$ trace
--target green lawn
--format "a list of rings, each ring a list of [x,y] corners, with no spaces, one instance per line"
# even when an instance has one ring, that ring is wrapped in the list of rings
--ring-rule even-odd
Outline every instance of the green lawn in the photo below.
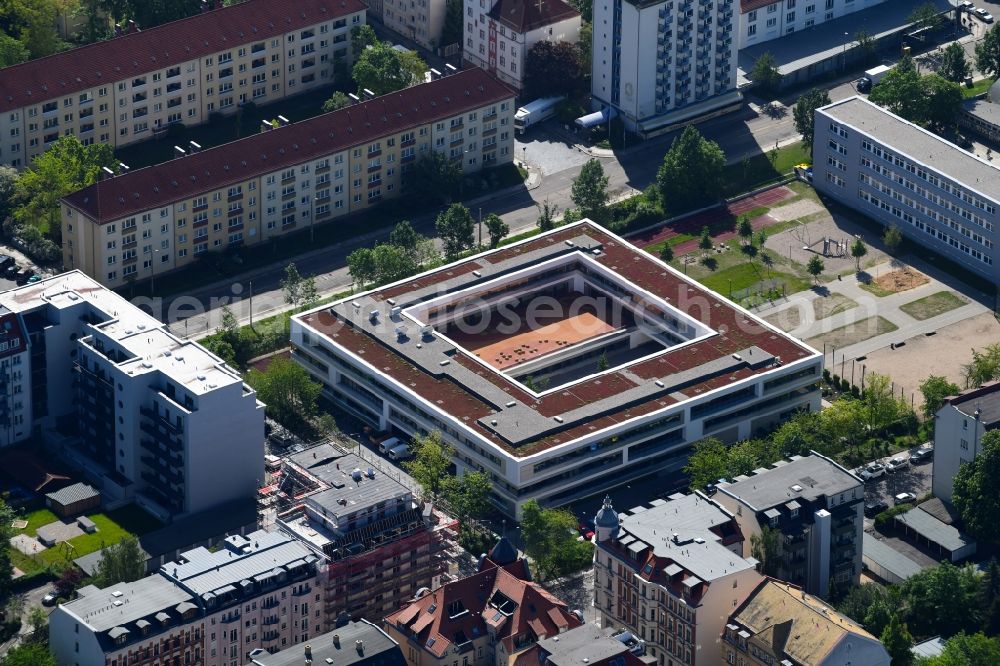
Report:
[[[791,172],[796,165],[803,163],[811,163],[811,155],[800,142],[791,145],[779,148],[775,159],[772,164],[770,152],[749,157],[745,166],[742,161],[729,165],[725,168],[724,183],[724,193],[726,197],[752,190],[767,183],[772,182]]]
[[[994,80],[990,78],[985,78],[974,82],[973,87],[969,88],[963,85],[961,87],[964,99],[969,99],[973,98],[980,94],[987,92],[991,85],[993,84]]]
[[[11,548],[12,563],[24,572],[29,574],[54,565],[63,566],[74,559],[117,543],[124,537],[130,534],[140,536],[159,528],[162,524],[144,511],[132,505],[104,513],[96,513],[87,515],[97,525],[98,531],[92,534],[83,534],[68,540],[71,548],[63,544],[58,544],[33,557],[28,557]],[[28,515],[29,526],[21,532],[34,535],[38,527],[60,519],[46,509],[40,509]]]
[[[948,291],[941,291],[900,306],[900,310],[917,320],[923,320],[931,318],[965,305],[966,301],[952,292]]]
[[[746,261],[717,271],[699,280],[705,286],[722,295],[729,297],[733,294],[752,287],[766,280],[774,279],[785,282],[786,293],[794,293],[808,287],[808,282],[793,274],[773,270],[769,272],[756,261],[753,265]]]

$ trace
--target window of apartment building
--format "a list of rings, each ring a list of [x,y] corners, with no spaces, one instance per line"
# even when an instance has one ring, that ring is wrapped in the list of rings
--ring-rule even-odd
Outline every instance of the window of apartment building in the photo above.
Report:
[[[752,22],[756,21],[757,16],[757,12],[758,11],[754,10],[747,13],[747,21],[752,23]]]
[[[756,28],[757,28],[756,24],[752,24],[748,26],[747,31],[747,35],[750,36],[754,36],[756,33]]]
[[[774,13],[777,11],[778,7],[778,3],[773,3],[773,4],[767,6],[767,13]]]

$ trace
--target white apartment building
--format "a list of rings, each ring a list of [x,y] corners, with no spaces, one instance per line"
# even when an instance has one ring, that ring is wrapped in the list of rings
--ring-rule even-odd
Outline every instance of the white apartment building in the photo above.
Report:
[[[539,41],[579,43],[582,18],[579,12],[562,0],[464,0],[464,34],[463,57],[464,61],[486,70],[517,91],[522,93],[527,52]]]
[[[804,30],[834,19],[880,4],[885,0],[740,0],[740,13],[739,49],[775,39]]]
[[[28,352],[28,339],[21,320],[15,313],[0,305],[0,448],[22,440],[31,433],[33,420],[31,385],[30,356]]]
[[[2,358],[13,362],[10,371],[16,379],[7,402],[15,400],[12,425],[3,432],[3,444],[19,443],[37,434],[60,451],[67,461],[81,468],[108,500],[133,499],[162,519],[208,509],[232,500],[252,497],[263,474],[264,406],[236,371],[199,345],[176,337],[163,324],[77,270],[0,294],[1,326],[9,323],[27,349],[25,354]]]
[[[741,557],[744,539],[733,515],[711,499],[699,493],[685,495],[679,493],[619,515],[615,512],[608,497],[595,519],[594,602],[602,627],[624,627],[645,642],[646,654],[663,666],[718,666],[724,663],[721,641],[729,615],[764,579],[756,570],[757,560]]]
[[[178,561],[163,565],[159,572],[132,583],[121,583],[102,590],[90,585],[81,589],[77,599],[61,605],[50,614],[50,648],[60,666],[146,666],[173,664],[196,664],[202,666],[242,666],[249,662],[251,652],[260,648],[272,653],[306,642],[324,630],[321,614],[321,559],[305,545],[279,532],[268,533],[262,530],[245,536],[228,536],[222,548],[214,552],[201,547],[183,553]]]
[[[440,45],[446,10],[446,0],[383,0],[382,21],[386,27],[414,41],[426,49],[433,50]]]
[[[264,104],[333,83],[335,60],[350,59],[350,28],[365,23],[365,6],[358,0],[250,0],[145,30],[137,31],[0,70],[0,163],[23,168],[60,136],[75,135],[85,144],[104,143],[117,147],[153,138],[173,124],[196,125],[207,122],[213,113],[231,113],[245,103]]]
[[[189,265],[207,252],[264,242],[276,236],[368,209],[400,194],[405,173],[415,165],[420,156],[433,150],[448,156],[467,174],[513,161],[513,92],[480,69],[469,69],[345,108],[156,165],[110,178],[63,198],[62,234],[64,267],[82,270],[110,288],[120,286],[133,279],[146,279]]]
[[[932,491],[935,497],[949,503],[952,501],[954,479],[962,465],[975,459],[982,450],[982,436],[1000,426],[1000,383],[992,382],[977,388],[968,390],[946,400],[935,416],[934,447],[934,459],[932,481]]]
[[[737,0],[615,0],[594,5],[592,64],[592,95],[595,105],[613,110],[631,131],[646,135],[661,133],[695,120],[709,118],[738,108],[742,96],[736,91],[738,38],[734,34],[739,19],[734,17]]]

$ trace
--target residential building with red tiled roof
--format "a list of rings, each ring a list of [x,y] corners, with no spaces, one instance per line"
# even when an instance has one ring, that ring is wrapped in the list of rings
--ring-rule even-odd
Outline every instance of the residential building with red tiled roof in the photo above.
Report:
[[[157,165],[109,178],[63,198],[62,234],[64,267],[80,269],[107,286],[116,287],[131,279],[142,279],[183,268],[207,252],[265,242],[283,234],[368,209],[400,193],[402,176],[423,155],[434,149],[460,164],[466,174],[513,160],[513,91],[480,69],[470,69],[318,116]]]
[[[567,605],[530,579],[526,560],[520,559],[501,566],[484,557],[478,573],[429,591],[384,619],[387,633],[401,644],[410,666],[435,666],[453,655],[461,655],[466,666],[505,666],[512,663],[541,640],[559,635],[582,624],[582,620]]]
[[[686,495],[678,493],[617,515],[620,525],[598,529],[594,565],[595,604],[602,627],[623,627],[645,642],[645,653],[664,666],[719,666],[724,663],[721,640],[729,614],[753,591],[762,579],[754,559],[740,556],[745,539],[733,514],[700,492]],[[613,511],[609,498],[602,510],[605,518]]]
[[[0,163],[22,168],[58,138],[72,133],[86,144],[102,142],[116,147],[150,139],[174,124],[197,125],[208,121],[212,113],[233,113],[243,103],[264,104],[333,83],[336,59],[350,60],[350,28],[365,23],[366,9],[361,0],[250,0],[145,30],[135,29],[114,38],[0,69]]]
[[[373,427],[406,436],[438,430],[452,448],[457,472],[483,469],[492,477],[495,503],[504,512],[517,516],[528,499],[558,506],[656,471],[667,474],[685,466],[692,442],[711,435],[732,443],[779,424],[801,410],[818,410],[821,354],[592,222],[585,220],[294,316],[291,321],[293,356],[323,387],[325,396]]]
[[[577,10],[562,0],[464,0],[464,32],[463,57],[466,62],[485,69],[522,93],[528,51],[539,41],[578,43],[580,38],[581,16]]]

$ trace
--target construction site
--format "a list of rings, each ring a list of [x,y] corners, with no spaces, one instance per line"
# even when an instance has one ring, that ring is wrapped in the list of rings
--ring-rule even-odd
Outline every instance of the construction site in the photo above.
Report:
[[[418,500],[409,487],[374,467],[357,455],[328,442],[297,453],[268,461],[269,483],[258,492],[264,524],[269,529],[279,529],[299,539],[324,558],[324,625],[330,629],[350,620],[382,618],[415,597],[422,588],[434,589],[456,577],[457,571],[451,553],[457,550],[458,522],[427,503]]]

